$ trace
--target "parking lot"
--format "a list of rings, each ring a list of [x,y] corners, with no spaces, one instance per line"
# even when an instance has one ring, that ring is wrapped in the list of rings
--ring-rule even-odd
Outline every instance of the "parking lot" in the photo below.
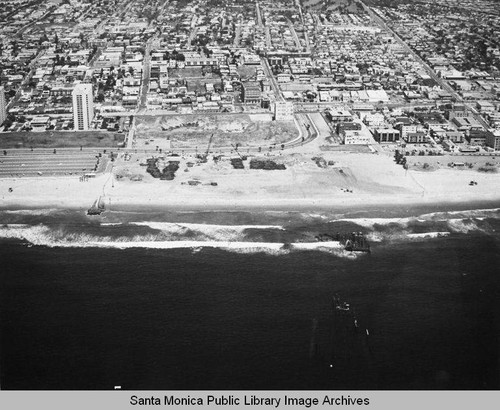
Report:
[[[10,150],[5,156],[5,151],[0,152],[0,177],[54,176],[58,176],[83,175],[88,173],[99,172],[105,169],[107,162],[107,157],[98,150],[72,151],[62,151],[38,150],[31,151],[25,150]]]

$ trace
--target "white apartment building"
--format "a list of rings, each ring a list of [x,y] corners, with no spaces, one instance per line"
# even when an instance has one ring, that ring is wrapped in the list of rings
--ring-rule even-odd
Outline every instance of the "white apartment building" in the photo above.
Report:
[[[7,116],[6,106],[5,91],[3,86],[0,86],[0,125],[6,120]]]
[[[74,89],[72,94],[73,100],[73,106],[74,128],[75,131],[79,131],[88,130],[93,119],[94,115],[93,95],[92,84],[77,84]]]

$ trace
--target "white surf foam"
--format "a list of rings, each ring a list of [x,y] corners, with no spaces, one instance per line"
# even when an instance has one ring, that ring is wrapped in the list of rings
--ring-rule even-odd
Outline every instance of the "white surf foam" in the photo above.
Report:
[[[226,230],[238,231],[239,232],[249,229],[269,229],[284,230],[284,226],[274,225],[225,225],[207,224],[185,223],[157,222],[132,222],[131,225],[146,226],[150,227],[153,229],[162,230],[166,230],[182,228],[201,231]]]
[[[434,238],[445,237],[450,235],[450,232],[428,232],[424,233],[413,233],[407,234],[407,237],[411,239],[425,239]]]
[[[245,231],[250,229],[263,230],[284,230],[283,226],[271,225],[223,225],[207,224],[185,223],[155,222],[146,221],[144,222],[133,222],[130,224],[137,226],[146,226],[153,229],[161,231],[164,235],[175,235],[180,236],[188,234],[197,236],[194,239],[206,241],[242,241],[246,240]]]
[[[131,242],[101,241],[88,243],[87,246],[112,248],[122,249],[139,248],[162,249],[191,249],[196,252],[206,248],[215,248],[238,253],[264,253],[274,255],[281,255],[286,254],[292,251],[316,251],[332,253],[337,256],[344,257],[353,258],[357,257],[356,253],[345,251],[343,247],[339,242],[333,241],[330,242],[292,243],[287,244],[274,242],[253,242],[231,241],[191,241],[143,241]]]
[[[363,227],[368,228],[372,228],[376,225],[386,226],[390,224],[397,224],[401,226],[407,226],[410,221],[417,218],[348,218],[346,219],[331,220],[330,222],[350,222]]]
[[[452,232],[461,233],[467,233],[477,231],[484,232],[484,229],[479,227],[476,220],[472,219],[449,219],[447,222],[448,227]]]
[[[87,245],[99,247],[111,247],[123,249],[142,247],[161,249],[198,248],[215,248],[241,250],[264,249],[277,251],[282,249],[299,250],[319,250],[323,249],[330,250],[344,249],[340,243],[335,241],[325,242],[305,242],[284,244],[280,242],[259,242],[237,241],[204,241],[184,240],[182,241],[129,241],[125,242],[111,241],[97,241],[89,242]]]
[[[0,237],[22,239],[34,245],[53,247],[93,247],[123,249],[138,248],[165,249],[191,249],[197,252],[205,248],[216,248],[239,253],[255,253],[262,252],[273,255],[279,255],[288,253],[292,251],[314,251],[329,252],[342,257],[353,257],[352,253],[344,250],[340,243],[336,241],[322,242],[303,242],[297,243],[265,242],[233,241],[229,240],[219,241],[184,240],[175,241],[159,240],[158,238],[164,238],[164,234],[138,235],[131,237],[112,238],[108,236],[104,237],[80,233],[67,233],[59,229],[55,229],[42,225],[33,226],[18,224],[0,225]]]
[[[35,245],[48,243],[50,241],[49,237],[50,231],[48,227],[40,225],[34,226],[19,224],[7,224],[0,227],[0,237],[4,238],[25,240]]]
[[[329,222],[350,222],[368,229],[374,229],[376,225],[387,227],[392,224],[398,226],[402,229],[408,228],[411,222],[417,222],[421,223],[430,222],[446,222],[453,232],[458,232],[467,233],[474,230],[485,231],[479,228],[475,222],[484,220],[487,218],[500,218],[500,208],[493,209],[483,209],[443,212],[429,213],[414,217],[392,218],[348,218],[333,220]]]
[[[303,250],[309,250],[328,249],[330,250],[343,249],[343,246],[337,241],[325,241],[321,242],[301,242],[291,243],[290,246],[292,249]]]
[[[459,216],[463,218],[478,218],[495,217],[500,217],[500,208],[493,208],[489,209],[477,209],[457,211],[437,212],[425,214],[421,215],[421,217],[427,220],[442,219],[449,219],[450,216],[453,217]]]
[[[50,208],[46,209],[32,209],[10,210],[4,210],[0,211],[1,213],[17,215],[39,216],[49,215],[50,214],[56,212],[64,212],[64,210],[55,208]]]
[[[249,249],[253,248],[258,249],[267,249],[276,250],[283,247],[283,243],[252,242],[210,241],[194,241],[186,240],[184,241],[129,241],[125,242],[109,241],[101,241],[89,242],[88,245],[96,247],[110,247],[122,249],[135,248],[171,249],[188,248],[213,248],[236,249]]]

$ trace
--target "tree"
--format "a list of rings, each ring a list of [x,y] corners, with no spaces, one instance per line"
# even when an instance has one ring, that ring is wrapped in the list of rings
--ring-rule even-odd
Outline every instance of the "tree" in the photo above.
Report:
[[[402,155],[399,150],[395,150],[395,155],[394,155],[396,163],[396,164],[400,164],[402,159]]]
[[[13,123],[13,121],[11,121],[8,117],[3,123],[4,129],[7,129],[11,127]],[[4,155],[6,155],[6,151],[4,151]]]
[[[113,74],[111,72],[110,75],[107,77],[105,85],[105,90],[113,88],[116,83],[116,81]]]
[[[17,41],[13,40],[15,41],[12,41],[11,46],[12,44],[12,53],[16,56],[18,54],[19,50],[19,46],[17,42]]]
[[[44,42],[49,41],[49,39],[46,33],[45,33],[40,37],[39,44],[42,44]]]

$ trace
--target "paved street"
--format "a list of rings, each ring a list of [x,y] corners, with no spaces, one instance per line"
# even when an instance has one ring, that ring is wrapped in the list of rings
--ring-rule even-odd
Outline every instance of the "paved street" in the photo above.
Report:
[[[149,89],[150,73],[151,50],[154,39],[153,37],[147,41],[145,51],[143,65],[142,80],[140,94],[139,109],[143,109],[146,108],[147,102],[147,94]]]
[[[276,99],[280,101],[284,101],[283,97],[278,84],[275,77],[274,76],[267,60],[267,58],[261,58],[262,65],[264,69],[267,78],[270,80],[272,89],[273,89]]]

